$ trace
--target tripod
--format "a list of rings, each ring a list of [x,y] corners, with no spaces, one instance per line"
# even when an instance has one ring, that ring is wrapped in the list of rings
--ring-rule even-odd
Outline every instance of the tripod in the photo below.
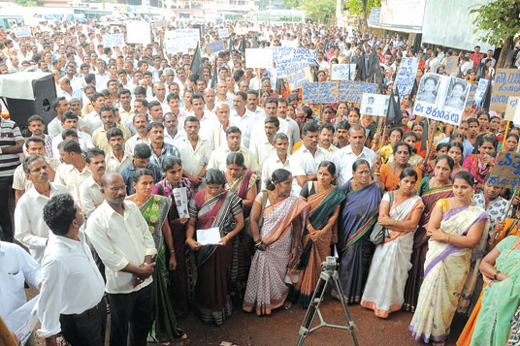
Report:
[[[337,269],[338,264],[336,258],[329,255],[324,263],[321,264],[322,268],[321,274],[315,290],[312,296],[310,304],[307,310],[299,332],[299,338],[295,346],[302,346],[306,338],[310,333],[323,327],[342,329],[350,331],[355,345],[359,346],[359,344],[355,332],[355,325],[350,315],[343,297],[344,296]],[[326,289],[331,282],[333,282],[335,288],[340,296],[340,300],[348,326],[337,325],[329,324],[325,322],[319,309],[320,304],[323,300]],[[317,313],[321,323],[315,327],[311,328],[314,318]]]

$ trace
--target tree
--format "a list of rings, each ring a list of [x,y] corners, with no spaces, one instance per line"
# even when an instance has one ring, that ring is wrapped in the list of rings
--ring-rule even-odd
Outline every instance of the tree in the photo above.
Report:
[[[502,47],[501,53],[497,62],[497,66],[506,68],[512,66],[512,56],[514,44],[514,37],[520,30],[520,23],[519,19],[520,13],[520,0],[498,0],[472,9],[469,13],[478,13],[473,22],[478,28],[475,33],[480,29],[482,33],[481,39],[488,43],[497,47]]]
[[[324,22],[328,20],[333,16],[336,6],[336,0],[323,0],[319,1],[313,0],[283,0],[284,5],[289,8],[295,8],[306,11],[307,18],[311,19],[311,20],[320,22]]]
[[[349,12],[353,14],[358,16],[362,15],[363,21],[363,26],[365,31],[369,30],[368,29],[368,17],[372,7],[381,7],[381,0],[348,0],[347,5]]]

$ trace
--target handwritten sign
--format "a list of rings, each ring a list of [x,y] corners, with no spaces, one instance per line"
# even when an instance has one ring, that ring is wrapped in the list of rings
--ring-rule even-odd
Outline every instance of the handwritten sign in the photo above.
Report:
[[[354,81],[341,81],[340,86],[339,96],[341,101],[360,103],[362,99],[362,95],[365,93],[375,94],[378,88],[377,84],[360,82]]]
[[[216,41],[218,42],[214,42],[206,44],[206,50],[208,54],[217,53],[225,49],[225,42],[223,41]]]
[[[477,90],[477,85],[471,83],[469,93],[468,92],[468,97],[466,102],[465,109],[469,109],[472,108],[475,103],[475,102],[474,98]]]
[[[389,105],[390,95],[374,94],[365,93],[362,97],[361,109],[360,110],[362,114],[365,114],[377,116],[386,116],[387,110]]]
[[[353,80],[355,79],[356,71],[356,64],[332,64],[331,67],[331,80]]]
[[[338,82],[314,82],[312,83],[304,83],[302,92],[303,96],[303,101],[307,103],[311,103],[315,104],[322,103],[329,103],[338,102],[339,94]]]
[[[149,44],[151,42],[150,31],[150,26],[148,22],[140,21],[132,21],[127,24],[127,43],[145,44]]]
[[[219,28],[218,33],[219,38],[225,38],[229,37],[229,33],[228,28]]]
[[[451,56],[446,58],[446,70],[450,76],[457,76],[458,72],[459,72],[458,63],[458,56]]]
[[[301,63],[296,63],[286,67],[285,71],[285,75],[287,79],[289,84],[290,90],[294,90],[302,87],[303,84],[312,81],[312,76],[308,62],[299,62]]]
[[[315,61],[316,52],[315,50],[311,50],[302,48],[295,48],[292,52],[291,62],[295,63],[297,62],[306,61],[310,63],[312,63],[314,59]]]
[[[290,65],[292,61],[293,49],[292,47],[271,47],[272,52],[273,56],[273,61],[276,65],[277,75],[281,78],[285,78],[285,69]]]
[[[480,103],[482,100],[484,96],[489,80],[487,79],[482,79],[482,77],[479,81],[476,92],[475,93],[474,100]]]
[[[200,33],[199,29],[195,28],[186,28],[184,29],[179,29],[172,31],[167,31],[165,35],[165,43],[168,53],[186,52],[190,49],[196,49],[197,45],[200,40]]]
[[[398,90],[400,95],[407,95],[411,94],[416,76],[419,63],[419,58],[404,58],[401,62],[395,81],[394,86],[394,91]]]
[[[124,34],[120,33],[121,34],[107,34],[102,36],[103,42],[103,46],[106,48],[120,47],[125,45],[124,38]]]
[[[488,183],[494,186],[510,188],[514,188],[520,185],[520,153],[512,152],[500,152],[496,161],[496,164],[490,173],[490,177]]]
[[[271,49],[257,48],[247,48],[245,52],[246,66],[248,68],[264,68],[268,69],[273,68],[273,53]]]
[[[516,97],[510,96],[508,99],[505,115],[504,120],[511,121],[513,121],[516,116],[517,110],[520,109],[518,106],[520,102],[520,97]]]
[[[22,27],[15,27],[13,30],[13,32],[17,38],[26,37],[30,37],[31,35],[31,31],[29,27],[28,26],[24,26]]]
[[[507,106],[507,101],[509,96],[515,96],[520,95],[520,70],[516,69],[498,69],[496,74],[495,83],[493,84],[493,88],[490,108],[495,111],[502,112],[506,110]]]

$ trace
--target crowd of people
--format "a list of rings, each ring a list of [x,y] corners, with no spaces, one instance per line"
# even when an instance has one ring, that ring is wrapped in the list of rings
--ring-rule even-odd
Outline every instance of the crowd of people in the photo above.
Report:
[[[438,123],[413,114],[414,93],[401,96],[398,120],[388,125],[380,118],[360,113],[360,105],[342,101],[326,105],[304,104],[298,90],[289,90],[282,80],[273,78],[269,70],[247,68],[245,48],[278,46],[284,41],[296,41],[298,47],[316,50],[316,81],[329,81],[331,63],[356,63],[356,80],[378,83],[380,93],[390,93],[402,58],[420,57],[417,86],[425,72],[446,74],[446,57],[460,56],[458,75],[472,83],[494,75],[496,61],[491,50],[484,56],[477,45],[473,53],[413,46],[399,35],[384,37],[307,24],[263,24],[254,29],[248,23],[235,23],[246,35],[231,33],[228,49],[209,55],[204,50],[205,44],[219,40],[214,26],[202,30],[200,66],[193,66],[193,52],[171,53],[164,50],[164,28],[154,28],[152,44],[109,48],[102,45],[102,34],[126,31],[124,25],[110,27],[96,22],[79,23],[63,22],[36,26],[31,37],[18,38],[11,32],[0,31],[1,73],[33,71],[54,73],[57,95],[51,106],[58,114],[49,124],[37,113],[27,119],[27,129],[6,118],[1,118],[0,155],[0,290],[5,297],[0,304],[2,319],[25,302],[24,279],[39,289],[38,316],[42,326],[36,332],[52,346],[59,338],[73,345],[104,345],[107,311],[110,315],[110,345],[142,345],[187,337],[182,328],[182,317],[195,310],[202,322],[221,326],[236,308],[263,316],[278,308],[308,307],[326,256],[338,257],[342,292],[331,292],[335,298],[370,309],[381,319],[400,309],[411,313],[410,330],[414,339],[444,345],[456,312],[469,319],[456,345],[518,345],[520,312],[518,208],[520,199],[512,190],[493,186],[489,179],[499,151],[518,151],[520,130],[506,124],[502,114],[474,105],[467,108],[459,126]],[[218,229],[219,243],[201,244],[198,231]],[[13,192],[16,205],[12,224],[7,201]],[[177,207],[184,205],[178,189],[186,191],[186,213]]]

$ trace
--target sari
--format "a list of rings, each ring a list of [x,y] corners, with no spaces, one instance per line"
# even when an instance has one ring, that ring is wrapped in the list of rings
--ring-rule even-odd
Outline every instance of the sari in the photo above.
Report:
[[[309,205],[298,197],[292,195],[272,205],[267,202],[263,214],[264,218],[260,233],[260,238],[265,247],[265,251],[257,251],[254,256],[249,274],[243,305],[243,311],[250,312],[255,310],[257,315],[270,315],[271,311],[283,305],[289,291],[286,281],[286,277],[291,270],[290,263],[291,250],[294,245],[292,232],[302,232],[307,216]],[[292,223],[297,217],[301,218],[301,230],[293,230]]]
[[[173,189],[185,187],[187,192],[187,200],[189,201],[193,194],[194,190],[194,185],[190,179],[186,178],[181,178],[179,185],[175,187],[171,185],[167,179],[158,182],[153,188],[152,193],[171,198],[171,204],[168,216],[168,220],[172,236],[177,264],[177,268],[173,271],[169,271],[169,296],[174,312],[177,317],[183,316],[188,314],[190,310],[190,302],[194,302],[194,291],[195,293],[193,274],[192,258],[190,249],[185,245],[186,237],[186,224],[181,223],[174,196]],[[169,263],[171,254],[167,251],[166,256],[166,263]]]
[[[232,192],[242,199],[244,199],[247,195],[248,190],[256,184],[258,177],[253,171],[249,170],[247,172],[243,172],[239,177],[232,181],[226,181],[225,189]]]
[[[205,245],[200,247],[196,254],[197,276],[197,281],[195,290],[197,307],[201,320],[205,323],[213,322],[218,326],[222,325],[223,321],[232,314],[232,305],[228,289],[228,280],[229,270],[232,262],[233,246],[233,239],[224,246],[220,245]],[[231,192],[225,191],[207,201],[204,200],[205,188],[194,195],[189,204],[190,217],[197,220],[195,230],[218,227],[222,238],[236,227],[236,216],[242,213],[242,200]]]
[[[430,188],[429,184],[432,177],[427,177],[422,180],[418,193],[422,198],[424,205],[424,210],[416,232],[414,233],[413,250],[411,260],[412,266],[405,288],[403,310],[414,313],[420,289],[424,276],[424,264],[428,250],[428,238],[426,228],[429,221],[432,210],[439,199],[453,197],[452,184],[448,185]]]
[[[389,231],[389,237],[385,237],[385,242],[377,246],[372,261],[364,293],[361,302],[361,306],[373,310],[376,316],[382,318],[387,318],[391,312],[400,310],[404,302],[404,291],[406,282],[408,277],[408,273],[412,266],[410,260],[412,253],[415,228],[410,230],[410,232]],[[410,219],[415,210],[425,208],[420,196],[413,196],[397,205],[393,204],[389,213],[389,217],[397,221],[406,221]],[[386,193],[383,198],[382,203],[390,204],[390,200],[389,193]]]
[[[380,171],[380,178],[386,192],[387,191],[395,191],[399,183],[399,174],[394,173],[393,169],[390,166],[390,164],[382,164]],[[412,166],[411,164],[408,164],[408,167],[412,167],[416,171],[418,178],[415,188],[416,190],[419,188],[422,177],[422,173],[420,169],[416,166]]]
[[[351,180],[339,188],[347,195],[341,211],[338,232],[338,242],[337,247],[339,254],[339,276],[344,294],[343,298],[346,303],[359,303],[363,292],[368,273],[370,261],[374,250],[374,246],[369,240],[370,232],[377,220],[379,206],[382,196],[382,191],[378,184],[374,182],[364,187],[353,191]],[[339,292],[332,290],[332,296],[340,300]]]
[[[480,158],[480,154],[469,154],[465,159],[462,166],[468,170],[475,178],[476,185],[475,189],[475,193],[479,193],[482,188],[483,183],[486,175],[491,171],[491,167],[483,162]]]
[[[293,287],[293,292],[291,292],[291,300],[298,303],[302,308],[307,308],[321,273],[321,265],[331,253],[331,245],[337,243],[337,221],[340,209],[340,205],[346,198],[344,193],[333,185],[330,189],[308,196],[307,201],[310,206],[308,222],[303,234],[302,241],[304,250],[300,258],[299,268],[302,269],[299,275],[298,281]]]
[[[468,248],[460,248],[448,243],[429,240],[429,248],[425,263],[424,280],[420,289],[417,307],[411,321],[409,329],[417,342],[422,338],[426,344],[431,340],[435,342],[442,342],[446,340],[450,331],[450,326],[458,306],[460,297],[469,272],[472,249]],[[470,205],[449,209],[448,199],[442,199],[437,202],[443,213],[440,228],[448,235],[465,236],[473,225],[488,219],[488,215],[480,206]]]
[[[166,251],[166,247],[163,241],[162,226],[167,217],[171,202],[169,198],[157,195],[153,195],[150,199],[140,207],[141,212],[147,223],[154,240],[155,246],[158,251],[155,269],[153,273],[152,294],[152,316],[153,320],[150,335],[157,341],[162,342],[167,341],[184,334],[177,326],[177,322],[170,301],[168,293],[168,269],[165,255]]]

